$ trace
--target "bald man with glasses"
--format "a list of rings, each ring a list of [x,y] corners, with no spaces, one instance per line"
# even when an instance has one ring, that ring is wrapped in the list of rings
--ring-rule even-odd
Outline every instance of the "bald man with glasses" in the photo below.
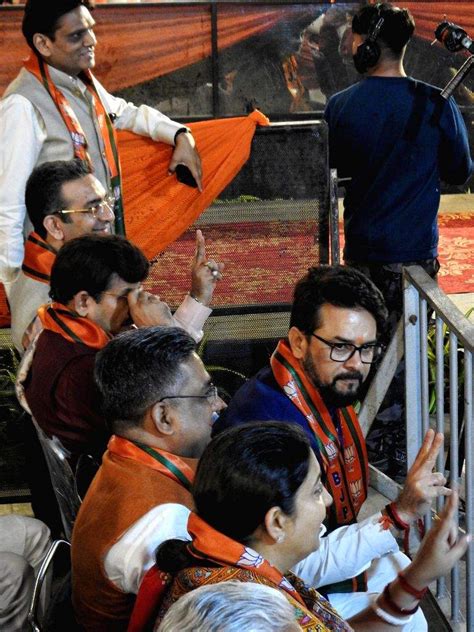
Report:
[[[359,512],[368,494],[368,464],[364,438],[352,404],[358,400],[362,385],[383,350],[378,338],[384,330],[387,314],[382,295],[372,282],[359,271],[345,266],[320,266],[312,269],[296,284],[287,339],[280,341],[268,365],[239,389],[213,431],[217,433],[233,425],[251,421],[279,421],[299,424],[307,434],[320,465],[324,484],[335,500],[328,510],[326,525],[330,535],[322,540],[322,548],[293,570],[329,598],[332,604],[348,619],[368,606],[369,592],[377,592],[408,563],[408,558],[399,552],[395,537],[402,536],[427,510],[433,498],[450,493],[441,474],[432,473],[443,437],[429,432],[398,500],[364,521],[357,522]],[[413,620],[413,630],[426,630],[426,623],[422,617]]]

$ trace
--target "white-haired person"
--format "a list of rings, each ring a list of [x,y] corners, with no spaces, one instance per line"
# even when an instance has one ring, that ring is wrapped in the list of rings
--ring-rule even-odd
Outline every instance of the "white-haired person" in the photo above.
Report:
[[[161,623],[156,625],[154,632],[193,632],[197,631],[206,632],[297,632],[302,629],[295,620],[293,608],[288,601],[278,590],[262,584],[231,581],[218,584],[214,584],[198,588],[180,598],[168,611]]]

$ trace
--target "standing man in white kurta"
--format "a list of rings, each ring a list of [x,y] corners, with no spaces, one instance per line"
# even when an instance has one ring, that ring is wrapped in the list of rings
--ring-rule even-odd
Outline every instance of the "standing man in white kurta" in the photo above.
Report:
[[[116,214],[120,214],[121,204],[120,168],[114,129],[125,129],[176,146],[168,169],[172,173],[180,162],[188,167],[201,188],[201,162],[190,131],[154,109],[145,105],[139,107],[109,94],[90,72],[95,65],[95,49],[97,42],[94,32],[95,22],[90,12],[91,4],[88,0],[26,0],[22,31],[31,49],[30,56],[16,78],[8,87],[0,104],[0,281],[4,283],[8,294],[22,264],[24,252],[24,236],[32,230],[25,213],[24,195],[26,182],[34,167],[51,160],[69,160],[75,157],[85,161],[102,184],[116,199]]]

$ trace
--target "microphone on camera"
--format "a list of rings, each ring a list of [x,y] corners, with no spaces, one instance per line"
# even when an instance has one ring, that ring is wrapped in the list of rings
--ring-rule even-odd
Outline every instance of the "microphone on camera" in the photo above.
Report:
[[[439,41],[451,52],[457,52],[464,49],[474,54],[474,43],[465,30],[453,23],[448,21],[442,21],[437,27],[435,31],[435,38]]]

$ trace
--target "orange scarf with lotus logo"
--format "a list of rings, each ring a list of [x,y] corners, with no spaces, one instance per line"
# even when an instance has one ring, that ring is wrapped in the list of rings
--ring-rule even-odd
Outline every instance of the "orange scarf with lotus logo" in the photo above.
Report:
[[[242,581],[251,581],[268,585],[283,592],[295,610],[295,618],[302,629],[308,632],[345,632],[353,629],[345,623],[331,606],[315,589],[309,588],[292,573],[283,574],[254,550],[230,538],[213,528],[192,511],[188,520],[188,530],[193,540],[188,545],[188,552],[196,559],[196,566],[184,570],[186,581],[178,581],[174,583],[180,589],[187,588],[186,592],[201,585],[233,580]],[[172,582],[172,577],[154,566],[146,574],[142,580],[128,628],[128,632],[143,632],[150,629],[150,622],[154,623],[157,612],[167,590]],[[207,563],[217,564],[219,568],[207,567]]]
[[[109,170],[111,190],[115,198],[115,205],[114,212],[118,221],[123,222],[123,211],[121,174],[116,132],[111,120],[101,100],[95,84],[95,80],[89,69],[80,73],[80,78],[84,83],[92,98],[93,107],[101,134],[107,163]],[[75,157],[87,163],[93,172],[93,166],[87,149],[88,143],[79,121],[65,96],[55,85],[50,76],[48,65],[37,55],[32,52],[24,64],[25,69],[35,76],[46,90],[55,104],[63,121],[67,128],[70,135]]]
[[[321,466],[323,481],[334,501],[328,511],[328,526],[331,530],[341,525],[355,522],[359,511],[367,496],[368,488],[368,461],[365,442],[356,414],[352,407],[337,409],[339,432],[333,419],[317,390],[307,376],[305,372],[293,355],[287,341],[281,340],[271,358],[271,367],[275,378],[283,392],[304,416],[310,429],[317,441],[319,449],[318,459]]]

